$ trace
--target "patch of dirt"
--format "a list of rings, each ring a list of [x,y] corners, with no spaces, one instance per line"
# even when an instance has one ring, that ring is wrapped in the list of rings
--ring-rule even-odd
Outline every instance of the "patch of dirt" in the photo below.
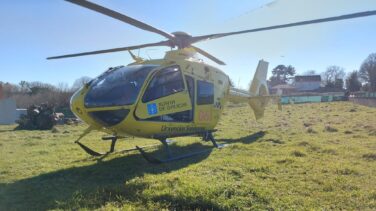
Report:
[[[277,159],[276,163],[281,164],[289,164],[294,162],[294,160],[287,158],[286,159],[278,160]]]
[[[318,133],[311,127],[306,127],[306,132],[309,133]]]
[[[338,132],[338,129],[335,128],[329,125],[326,125],[324,129],[324,131],[329,132]]]
[[[369,136],[376,136],[376,130],[372,130],[369,134]]]
[[[303,123],[304,127],[309,127],[313,125],[310,123]]]
[[[368,130],[372,130],[374,128],[372,126],[368,125],[363,125],[363,128]]]
[[[338,153],[333,149],[324,149],[322,150],[321,151],[321,152],[327,154],[335,155]]]
[[[251,173],[255,173],[259,172],[266,173],[270,172],[270,171],[269,167],[260,167],[256,168],[250,168],[249,171]]]
[[[306,142],[308,141],[304,141],[299,143],[298,142],[298,146],[310,146],[310,143]]]
[[[284,144],[285,142],[278,139],[267,139],[264,141],[269,142],[276,144]]]
[[[295,156],[296,157],[304,157],[307,155],[304,153],[296,150],[292,152],[291,155]]]
[[[321,150],[321,148],[317,146],[311,146],[309,149],[313,151],[317,152]]]
[[[22,145],[27,146],[34,146],[38,145],[38,143],[30,142],[26,142]]]
[[[60,131],[55,127],[54,126],[51,130],[52,133],[59,133]]]
[[[363,156],[362,157],[367,160],[374,161],[376,161],[376,153],[366,153],[368,154],[363,154]]]
[[[365,136],[361,135],[354,135],[351,137],[359,139],[360,138],[365,138]]]
[[[336,170],[336,173],[340,175],[358,175],[360,174],[356,171],[352,169],[346,168],[342,169]]]

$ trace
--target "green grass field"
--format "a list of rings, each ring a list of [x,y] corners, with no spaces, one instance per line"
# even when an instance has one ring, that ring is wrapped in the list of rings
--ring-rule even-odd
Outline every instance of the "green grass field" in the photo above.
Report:
[[[250,108],[245,105],[236,105],[228,106],[217,128],[216,139],[221,143],[229,143],[229,146],[220,150],[216,149],[196,157],[171,163],[158,165],[149,164],[136,152],[110,155],[102,159],[94,159],[87,155],[73,142],[86,126],[57,126],[57,131],[11,131],[16,126],[0,126],[0,210],[92,209],[123,209],[127,210],[192,209],[226,210],[231,209],[305,210],[332,209],[361,210],[376,210],[376,109],[343,102],[333,103],[287,105],[282,112],[276,110],[275,106],[269,106],[264,119],[256,123]],[[174,138],[173,151],[177,154],[211,147],[209,143],[203,142],[197,137]],[[107,150],[110,143],[99,139],[103,134],[95,131],[81,141],[100,151]],[[136,138],[130,138],[118,142],[117,149],[149,144],[156,144],[158,141]],[[157,148],[148,151],[163,156],[162,148]]]

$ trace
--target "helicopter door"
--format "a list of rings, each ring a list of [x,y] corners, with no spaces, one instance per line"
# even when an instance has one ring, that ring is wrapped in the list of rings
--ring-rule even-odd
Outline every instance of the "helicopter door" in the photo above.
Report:
[[[192,108],[191,110],[186,111],[189,118],[189,121],[193,121],[194,113],[194,104],[195,94],[194,87],[195,83],[193,77],[186,75],[185,74],[185,79],[187,87],[189,94],[191,104]]]
[[[188,90],[185,85],[183,75],[179,67],[180,66],[171,66],[160,70],[153,75],[144,93],[142,98],[138,104],[135,113],[138,118],[145,120],[160,121],[189,122],[191,118],[190,117],[189,112],[192,108],[191,102]]]
[[[212,109],[213,111],[214,97],[214,84],[210,82],[201,80],[197,80],[197,95],[195,117],[195,121],[198,123],[202,123],[206,124],[212,122],[213,118]]]

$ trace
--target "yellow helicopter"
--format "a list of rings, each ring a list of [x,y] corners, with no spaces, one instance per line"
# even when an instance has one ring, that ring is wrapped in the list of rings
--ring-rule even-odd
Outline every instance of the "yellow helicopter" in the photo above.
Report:
[[[376,11],[363,12],[340,16],[293,23],[234,32],[195,36],[182,32],[168,33],[132,18],[104,7],[85,0],[67,0],[67,1],[106,15],[147,31],[159,34],[168,39],[160,42],[127,47],[50,57],[46,59],[55,59],[123,51],[129,51],[135,62],[128,65],[110,68],[102,74],[85,85],[72,96],[70,101],[71,109],[78,117],[89,125],[82,135],[75,141],[88,153],[93,156],[105,155],[89,148],[79,141],[92,130],[101,130],[111,135],[101,139],[112,141],[109,153],[114,152],[115,144],[118,139],[127,136],[143,137],[160,140],[167,150],[168,158],[163,160],[147,155],[142,147],[135,147],[149,162],[156,163],[167,162],[192,156],[200,152],[175,157],[171,156],[167,139],[171,137],[199,135],[206,141],[211,141],[216,149],[224,146],[217,144],[212,135],[227,101],[240,102],[247,102],[252,108],[257,120],[263,116],[265,107],[270,100],[280,101],[278,97],[269,95],[266,79],[268,66],[267,62],[260,60],[250,87],[247,91],[236,89],[231,86],[229,76],[219,69],[209,65],[194,56],[198,53],[221,65],[225,63],[201,49],[191,45],[198,42],[233,35],[325,22],[376,15]],[[146,60],[134,55],[131,50],[143,48],[153,46],[165,46],[178,49],[168,51],[163,59]]]

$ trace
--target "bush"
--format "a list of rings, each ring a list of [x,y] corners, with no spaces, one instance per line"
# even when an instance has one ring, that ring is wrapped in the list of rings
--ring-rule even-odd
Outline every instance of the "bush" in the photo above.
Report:
[[[46,104],[42,104],[39,106],[31,105],[33,106],[28,107],[26,115],[22,115],[20,119],[16,122],[19,124],[16,128],[16,130],[48,130],[52,129],[55,124],[56,126],[57,120],[56,115],[54,111],[54,107],[50,105]]]

